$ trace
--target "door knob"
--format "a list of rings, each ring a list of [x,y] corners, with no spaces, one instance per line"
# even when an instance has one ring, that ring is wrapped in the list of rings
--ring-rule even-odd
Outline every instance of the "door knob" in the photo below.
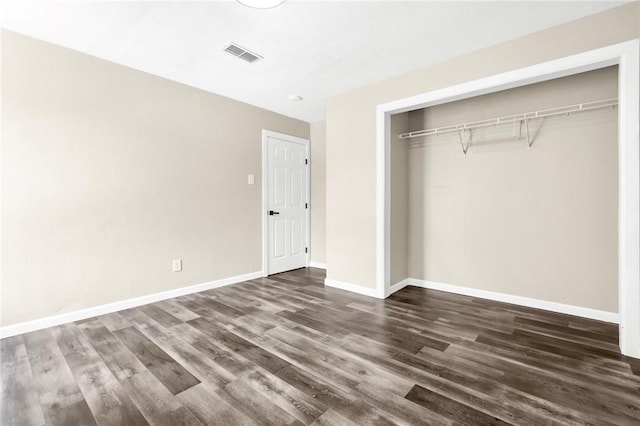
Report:
[[[281,213],[271,210],[269,210],[269,215],[278,215]]]

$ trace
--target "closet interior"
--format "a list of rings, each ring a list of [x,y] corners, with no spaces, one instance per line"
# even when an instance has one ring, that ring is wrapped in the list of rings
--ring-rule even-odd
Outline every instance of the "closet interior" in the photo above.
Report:
[[[391,122],[391,285],[409,278],[417,281],[448,284],[614,312],[618,311],[617,279],[618,175],[617,138],[617,65],[579,74],[394,115]]]

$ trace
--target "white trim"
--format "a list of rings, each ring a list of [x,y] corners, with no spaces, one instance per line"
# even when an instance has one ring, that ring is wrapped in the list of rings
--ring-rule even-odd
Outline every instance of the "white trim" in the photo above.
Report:
[[[496,301],[554,312],[582,317],[612,323],[619,323],[619,314],[617,313],[599,310],[537,299],[478,289],[448,284],[409,278],[409,285],[429,289],[469,296]]]
[[[619,214],[618,251],[619,255],[618,280],[620,350],[625,355],[640,358],[640,159],[639,118],[640,88],[638,83],[640,42],[636,39],[621,43],[464,83],[379,105],[376,112],[376,149],[377,153],[376,202],[376,289],[379,294],[388,294],[390,286],[389,272],[390,268],[390,240],[389,139],[390,115],[548,80],[618,64],[619,120],[618,142],[619,162],[619,185],[618,210]]]
[[[385,294],[385,298],[396,292],[406,287],[406,286],[410,285],[411,279],[407,278],[397,283],[390,286],[388,290]]]
[[[309,261],[309,265],[307,266],[317,268],[324,269],[326,270],[327,268],[325,263],[322,263],[314,261]]]
[[[639,117],[640,90],[638,78],[640,74],[640,49],[638,40],[620,56],[618,93],[620,106],[618,129],[619,138],[618,147],[619,180],[618,238],[618,276],[620,324],[620,349],[623,354],[640,358],[640,219],[640,164]]]
[[[376,123],[377,133],[377,146],[376,199],[377,208],[376,223],[377,228],[376,237],[376,269],[377,275],[376,289],[381,293],[386,295],[391,294],[390,289],[390,244],[386,243],[390,241],[390,122],[391,114],[385,110],[378,106]]]
[[[262,132],[262,208],[261,212],[262,222],[262,270],[264,278],[269,275],[268,264],[268,227],[267,206],[268,202],[267,198],[268,188],[268,155],[267,145],[269,137],[277,138],[291,142],[301,144],[305,146],[306,156],[308,160],[308,164],[305,170],[306,176],[306,191],[308,207],[305,212],[306,220],[306,246],[308,249],[306,255],[305,266],[308,267],[310,263],[310,241],[311,229],[310,213],[311,209],[310,182],[310,169],[311,165],[310,144],[310,140],[269,130],[263,129]]]
[[[310,139],[306,139],[305,145],[306,149],[307,166],[305,170],[306,174],[306,195],[307,199],[306,201],[307,205],[306,214],[306,245],[307,249],[306,256],[306,266],[308,267],[310,263],[311,249],[311,211],[312,207],[311,198],[311,164],[312,160],[311,158]]]
[[[343,282],[330,279],[325,279],[324,283],[326,287],[330,287],[339,289],[363,295],[376,298],[383,299],[383,295],[379,293],[376,289],[373,289],[350,283]]]
[[[267,157],[268,153],[267,144],[267,137],[268,131],[263,129],[262,132],[262,199],[260,216],[261,214],[262,232],[262,271],[264,277],[268,276],[268,227],[267,206],[268,180],[268,170]]]
[[[62,314],[52,316],[21,323],[0,327],[0,338],[4,338],[47,328],[114,312],[185,295],[221,287],[262,277],[262,271],[259,271],[194,285],[120,301]]]

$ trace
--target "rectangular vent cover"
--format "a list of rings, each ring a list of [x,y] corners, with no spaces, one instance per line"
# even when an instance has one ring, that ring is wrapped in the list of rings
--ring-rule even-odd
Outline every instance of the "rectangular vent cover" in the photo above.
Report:
[[[264,58],[234,43],[230,43],[227,47],[224,48],[224,51],[233,55],[247,62],[252,63],[256,62]]]

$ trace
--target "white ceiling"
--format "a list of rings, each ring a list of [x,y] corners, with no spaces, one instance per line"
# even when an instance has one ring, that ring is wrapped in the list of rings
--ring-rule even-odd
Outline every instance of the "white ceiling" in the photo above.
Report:
[[[500,2],[402,2],[398,1],[356,2],[308,2],[289,0],[278,8],[265,10],[250,9],[233,1],[199,2],[79,2],[3,0],[2,27],[124,65],[307,121],[324,119],[326,97],[469,52],[623,4],[609,1],[529,2],[504,1]],[[251,65],[221,51],[231,41],[263,56],[263,60]],[[292,94],[303,96],[302,102],[292,102],[287,98]]]

